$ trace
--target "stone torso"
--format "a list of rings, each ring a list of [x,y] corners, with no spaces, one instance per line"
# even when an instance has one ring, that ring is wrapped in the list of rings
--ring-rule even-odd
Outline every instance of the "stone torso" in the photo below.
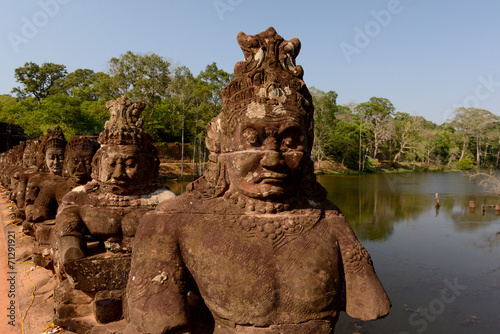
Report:
[[[186,214],[180,234],[180,252],[187,268],[192,273],[205,302],[216,318],[227,319],[237,324],[252,324],[256,326],[268,326],[274,323],[298,323],[313,319],[335,316],[334,303],[339,308],[342,284],[339,275],[340,250],[336,238],[328,228],[328,222],[320,217],[319,210],[305,210],[295,215],[286,214],[261,214],[237,216],[228,214],[215,217],[209,214]]]
[[[153,318],[164,306],[165,300],[173,300],[192,291],[199,295],[214,317],[216,326],[221,326],[229,330],[238,326],[270,327],[279,324],[296,324],[323,319],[321,325],[329,329],[316,333],[330,333],[330,325],[335,323],[339,310],[344,308],[344,289],[342,257],[335,224],[345,224],[345,219],[330,202],[316,203],[315,208],[302,205],[300,209],[271,213],[250,212],[242,208],[236,208],[224,198],[198,200],[188,193],[159,205],[157,210],[144,215],[135,241],[137,246],[147,241],[159,246],[152,249],[134,248],[134,257],[144,265],[132,271],[129,286],[132,292],[129,297],[134,305],[145,305]],[[165,317],[165,324],[181,322],[183,317]],[[191,311],[191,324],[196,323],[198,313]],[[186,306],[170,306],[172,311],[178,312]],[[145,323],[143,332],[156,332]],[[130,312],[132,319],[140,315],[132,308]],[[190,276],[197,283],[194,289]]]
[[[111,238],[115,242],[119,242],[123,239],[130,239],[134,236],[141,217],[148,211],[153,210],[159,201],[173,196],[172,192],[166,188],[162,188],[153,193],[140,196],[120,196],[102,192],[93,189],[88,185],[75,188],[64,197],[62,206],[60,210],[60,223],[58,227],[60,235],[65,232],[79,230],[84,226],[87,228],[91,235],[106,240]]]

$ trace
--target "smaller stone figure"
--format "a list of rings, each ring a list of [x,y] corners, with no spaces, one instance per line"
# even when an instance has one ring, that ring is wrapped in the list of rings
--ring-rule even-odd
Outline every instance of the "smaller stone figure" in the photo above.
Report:
[[[0,177],[3,183],[9,191],[9,199],[15,202],[17,194],[15,190],[17,186],[17,180],[13,176],[15,172],[23,169],[22,165],[23,163],[22,158],[24,154],[24,151],[26,144],[25,142],[21,142],[20,144],[13,147],[10,151],[6,152],[5,160]]]
[[[62,262],[83,258],[85,254],[84,232],[87,228],[90,234],[107,242],[110,247],[131,249],[130,241],[135,234],[139,218],[147,211],[155,207],[160,201],[175,196],[172,192],[158,182],[159,159],[151,138],[142,128],[142,120],[138,117],[146,105],[142,102],[134,102],[124,97],[106,103],[112,117],[106,122],[104,131],[99,135],[98,142],[102,145],[94,157],[92,165],[92,182],[76,189],[66,195],[57,218],[56,226],[59,238],[59,249]]]
[[[99,147],[95,137],[87,136],[73,136],[70,141],[66,146],[63,168],[64,173],[62,177],[52,179],[47,181],[37,197],[33,205],[33,211],[32,222],[40,222],[55,218],[57,207],[61,204],[63,196],[77,186],[83,185],[91,180],[91,164],[93,156]],[[58,163],[54,161],[54,165]]]
[[[101,146],[93,157],[92,166],[92,180],[86,184],[75,188],[64,196],[56,217],[55,231],[59,254],[55,261],[56,271],[60,280],[57,288],[65,291],[63,295],[76,295],[83,291],[95,293],[95,298],[89,301],[93,306],[93,318],[88,313],[76,315],[88,319],[85,326],[90,327],[119,320],[123,317],[122,307],[124,291],[128,277],[133,239],[141,217],[148,211],[153,210],[160,202],[175,196],[173,192],[158,182],[159,162],[158,154],[151,137],[143,129],[140,114],[146,105],[142,102],[134,102],[124,97],[106,103],[111,115],[98,139]],[[65,318],[63,310],[69,307],[67,298],[56,297],[56,324],[68,327],[82,325],[74,325],[74,316]]]
[[[45,159],[47,168],[49,172],[55,175],[62,175],[64,155],[65,149],[67,143],[61,128],[57,126],[53,129],[47,129],[48,133],[48,137],[46,145],[45,154]]]
[[[42,190],[46,185],[60,182],[63,180],[62,175],[64,155],[67,142],[60,127],[57,126],[52,129],[47,129],[48,134],[42,142],[44,150],[45,163],[42,168],[42,171],[31,176],[26,184],[25,201],[26,220],[23,223],[23,231],[28,234],[33,234],[33,215],[36,201],[38,200],[37,207],[46,207],[48,211],[56,212],[57,208],[57,204],[52,203],[46,194],[38,199]],[[40,221],[45,219],[39,219],[37,220]]]
[[[95,137],[89,136],[73,136],[66,146],[63,168],[63,176],[46,181],[39,194],[34,202],[31,217],[36,241],[33,256],[35,263],[40,266],[47,267],[52,264],[53,256],[53,248],[54,240],[53,229],[57,210],[62,201],[64,195],[76,187],[84,184],[91,179],[91,163],[93,156],[99,147]]]
[[[67,145],[64,159],[63,170],[63,176],[67,177],[74,181],[76,185],[82,185],[91,180],[92,162],[93,157],[100,145],[97,141],[97,137],[91,136],[73,136]]]

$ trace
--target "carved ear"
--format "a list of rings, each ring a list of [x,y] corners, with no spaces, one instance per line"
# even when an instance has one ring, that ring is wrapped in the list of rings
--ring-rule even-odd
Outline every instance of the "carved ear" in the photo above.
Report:
[[[213,153],[220,153],[221,148],[220,137],[220,120],[218,115],[217,117],[213,118],[209,124],[207,128],[207,130],[206,145],[209,151]]]

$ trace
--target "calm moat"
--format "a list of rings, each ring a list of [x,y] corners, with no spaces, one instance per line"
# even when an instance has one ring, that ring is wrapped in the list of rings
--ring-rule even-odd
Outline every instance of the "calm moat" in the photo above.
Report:
[[[495,334],[500,333],[500,218],[491,207],[483,212],[480,205],[494,204],[500,201],[498,196],[487,193],[465,174],[460,172],[443,173],[415,173],[352,175],[319,175],[318,180],[328,191],[328,199],[339,206],[354,229],[357,235],[372,257],[377,272],[393,304],[390,315],[373,323],[351,319],[343,313],[336,327],[336,333],[402,334],[415,333]],[[167,185],[175,192],[180,194],[180,183]],[[435,211],[435,193],[439,193],[440,209]],[[474,213],[470,213],[469,204],[474,199],[477,206]]]

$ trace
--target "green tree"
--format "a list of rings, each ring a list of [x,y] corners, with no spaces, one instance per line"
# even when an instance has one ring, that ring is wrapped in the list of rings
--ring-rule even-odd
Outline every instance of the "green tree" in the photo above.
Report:
[[[456,143],[453,139],[453,130],[446,122],[437,128],[436,143],[436,151],[441,163],[442,164],[449,168],[454,161],[458,158],[459,149]]]
[[[313,103],[315,108],[314,115],[314,121],[315,125],[314,132],[313,155],[315,158],[317,164],[317,168],[319,168],[321,160],[325,159],[328,154],[328,151],[331,144],[334,132],[336,120],[335,115],[337,111],[337,106],[336,101],[338,94],[333,91],[325,92],[311,86],[310,91],[313,98]]]
[[[109,75],[102,72],[93,73],[95,71],[88,69],[77,69],[77,70],[68,74],[64,82],[64,89],[69,96],[78,98],[85,101],[96,101],[102,98],[108,100],[110,96],[109,92],[106,91],[107,86],[106,84],[109,79]]]
[[[343,121],[337,121],[331,137],[330,147],[330,151],[334,160],[350,168],[358,168],[358,160],[359,148],[358,146],[359,124],[355,122]]]
[[[3,94],[5,95],[0,95],[0,122],[9,123],[15,124],[16,122],[15,114],[13,111],[15,108],[17,104],[17,99],[8,94]]]
[[[482,155],[483,150],[487,152],[488,138],[498,125],[499,117],[484,109],[459,107],[455,111],[453,119],[451,121],[451,125],[456,129],[456,133],[460,136],[462,143],[462,152],[460,158],[461,161],[465,156],[465,152],[468,144],[473,142],[476,159],[476,165],[480,167],[483,154]]]
[[[390,116],[395,112],[395,108],[391,102],[385,98],[373,97],[367,102],[362,103],[356,106],[359,113],[363,115],[366,120],[370,123],[373,128],[373,138],[371,138],[373,142],[373,157],[375,159],[381,145],[391,137],[392,131],[392,125],[390,121]]]
[[[64,92],[64,83],[67,73],[66,66],[52,63],[43,63],[41,66],[32,62],[27,62],[24,66],[15,69],[15,75],[16,81],[20,83],[22,87],[13,88],[12,93],[15,93],[19,99],[25,99],[26,97],[33,96],[37,101],[39,103],[45,98],[49,96],[59,94]]]
[[[171,94],[171,101],[175,103],[180,114],[182,123],[181,128],[181,179],[183,178],[184,166],[184,147],[186,132],[186,118],[188,112],[194,103],[194,93],[195,81],[193,76],[188,68],[184,66],[180,66],[175,69],[174,74],[170,88]]]
[[[211,64],[207,65],[204,71],[201,71],[197,78],[201,80],[207,84],[209,92],[208,96],[208,102],[211,106],[210,114],[208,115],[210,119],[214,117],[221,112],[222,106],[222,99],[221,92],[224,87],[233,79],[234,75],[226,72],[222,69],[218,68],[216,63],[214,62]]]

